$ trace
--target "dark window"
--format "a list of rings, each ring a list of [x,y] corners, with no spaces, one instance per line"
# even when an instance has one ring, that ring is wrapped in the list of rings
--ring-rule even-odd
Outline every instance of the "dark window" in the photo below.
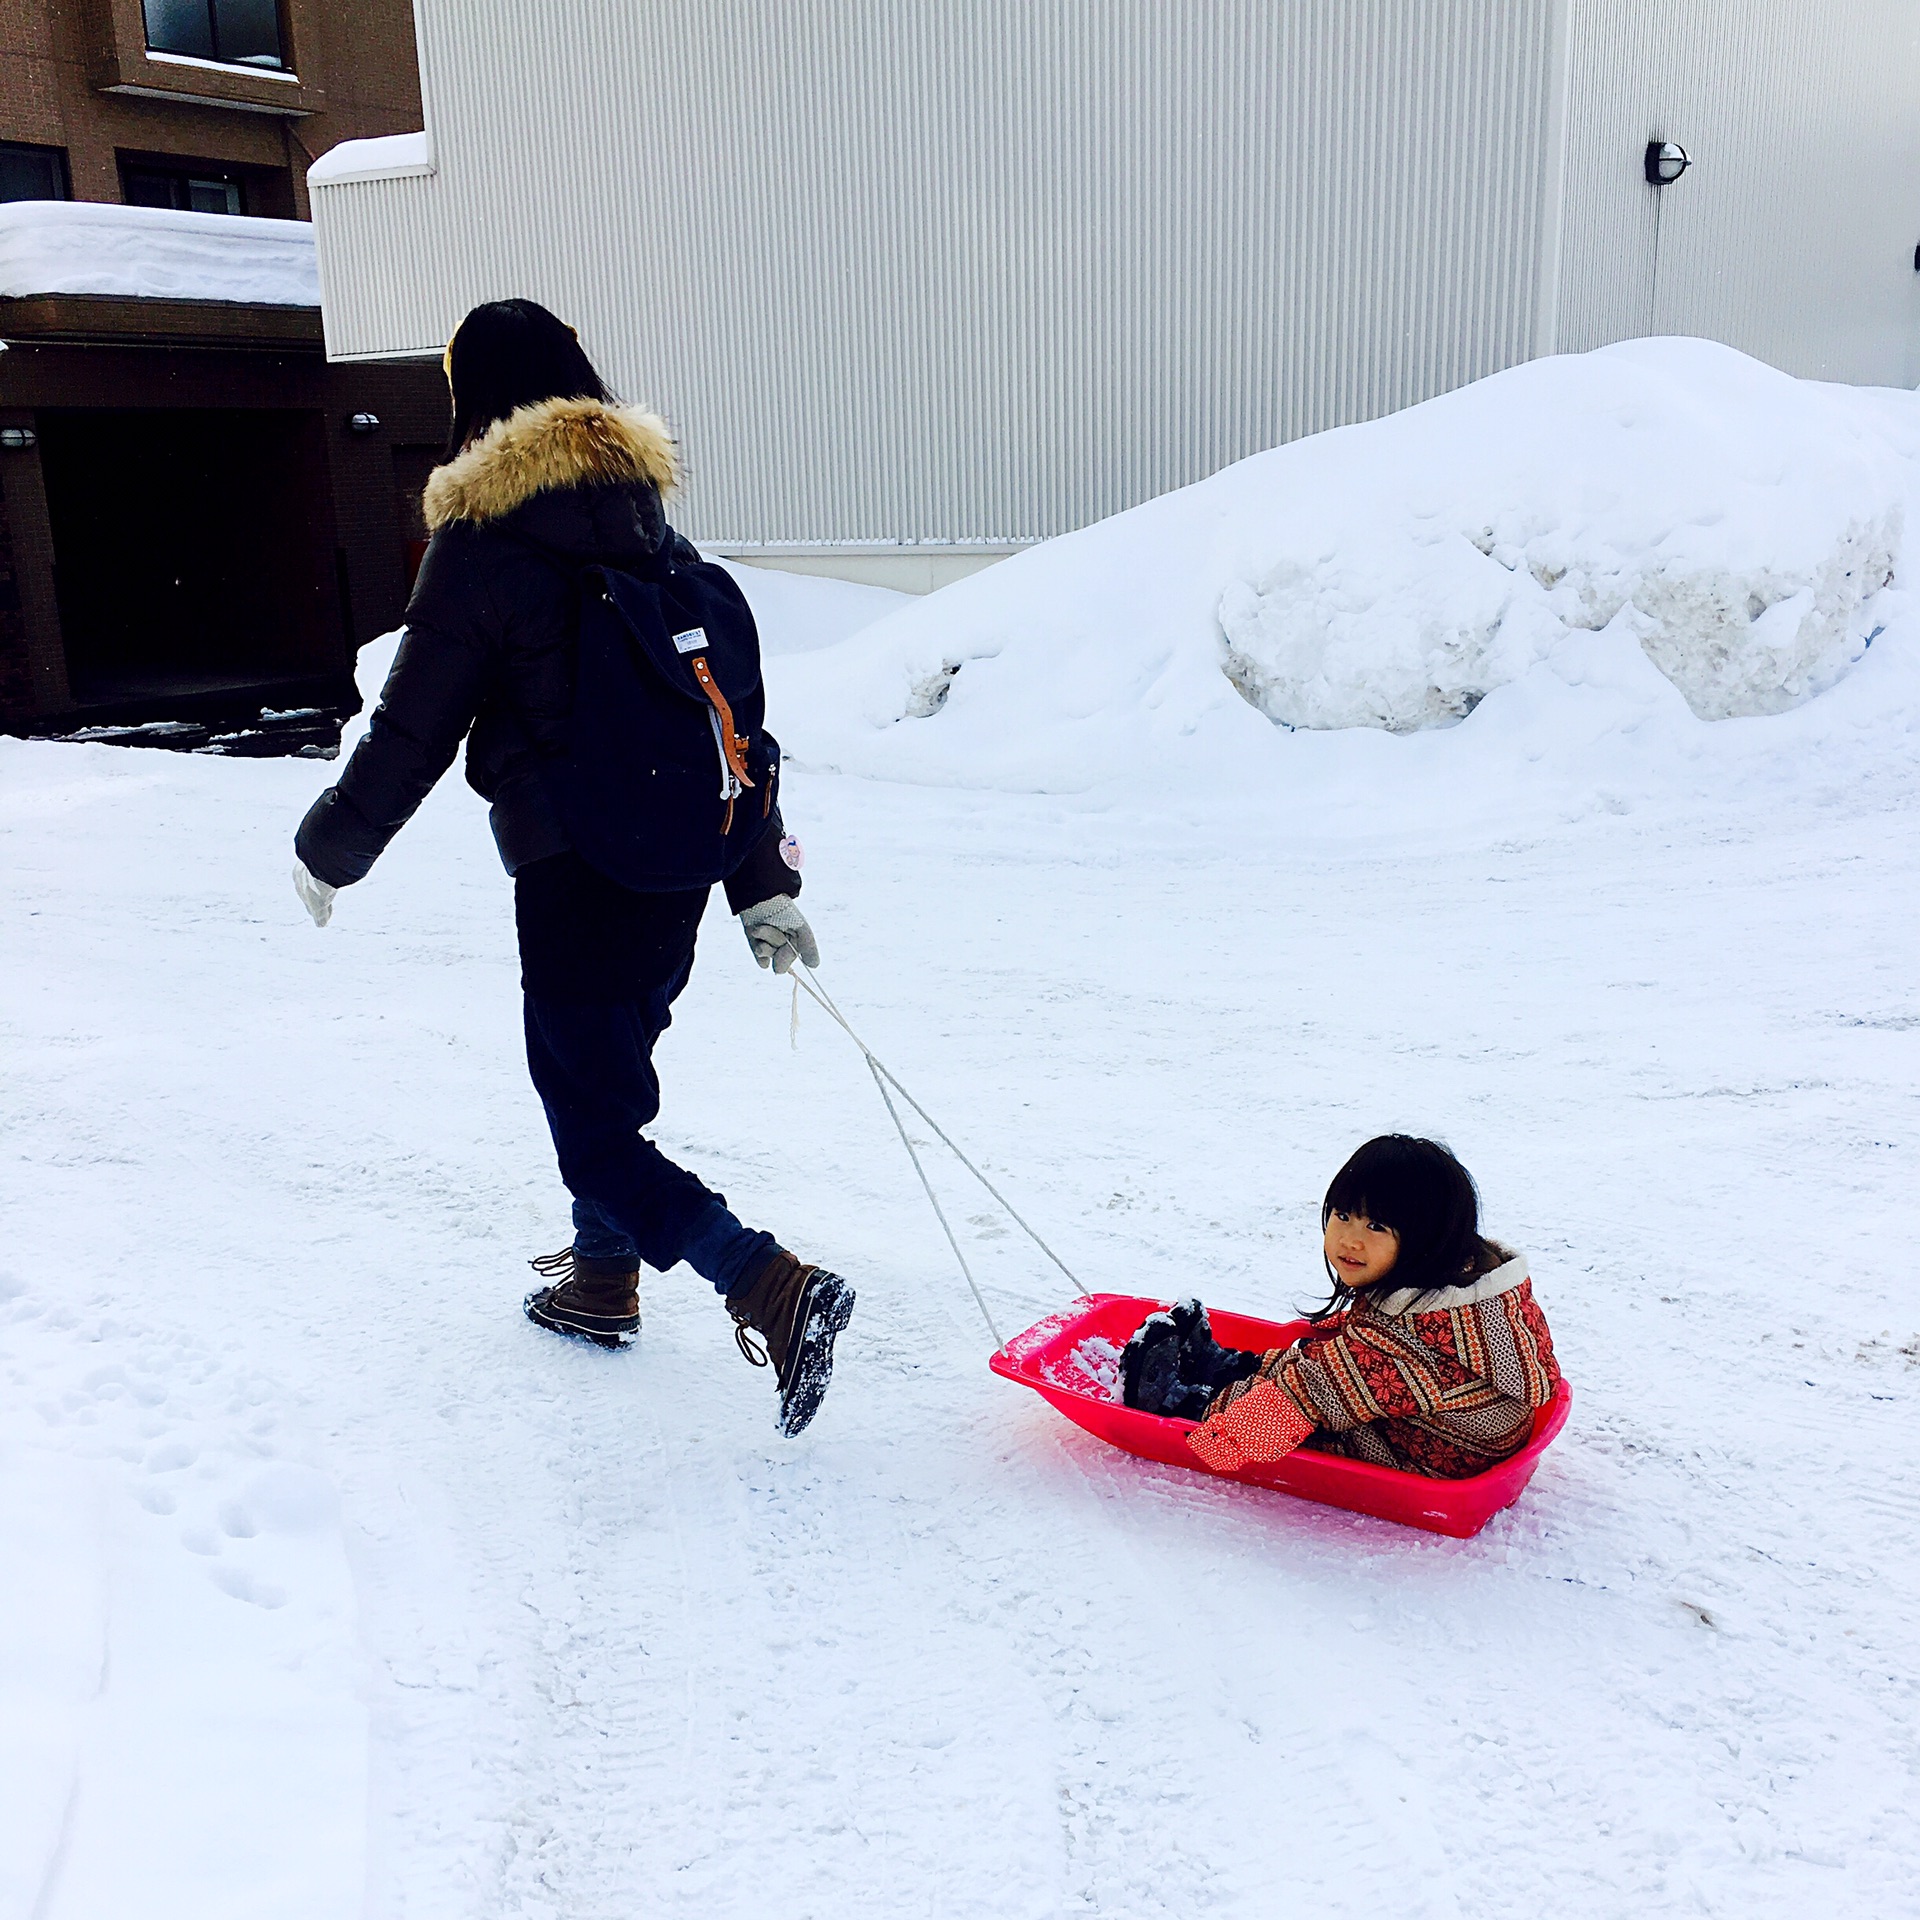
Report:
[[[329,674],[346,660],[336,582],[336,533],[328,486],[327,424],[318,413],[232,407],[221,410],[40,410],[36,416],[54,550],[56,596],[71,685],[80,704],[112,706]],[[138,511],[114,499],[131,471],[142,476]]]
[[[117,153],[122,199],[128,204],[284,219],[295,217],[292,177],[289,170],[255,166],[226,159],[121,149]]]
[[[224,63],[279,69],[285,68],[278,0],[144,0],[147,45],[151,50]]]
[[[122,164],[123,188],[126,204],[235,215],[248,212],[245,182],[237,171],[208,163],[184,162],[173,168],[142,164]]]
[[[64,149],[6,142],[0,144],[0,202],[31,200],[62,200],[70,198],[66,156]]]

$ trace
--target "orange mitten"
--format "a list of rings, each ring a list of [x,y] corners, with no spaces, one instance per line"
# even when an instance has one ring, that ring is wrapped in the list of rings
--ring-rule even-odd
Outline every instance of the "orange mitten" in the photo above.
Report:
[[[1187,1436],[1187,1444],[1208,1467],[1218,1472],[1233,1472],[1250,1461],[1269,1462],[1286,1457],[1314,1432],[1314,1425],[1287,1394],[1272,1382],[1263,1380],[1250,1387]]]

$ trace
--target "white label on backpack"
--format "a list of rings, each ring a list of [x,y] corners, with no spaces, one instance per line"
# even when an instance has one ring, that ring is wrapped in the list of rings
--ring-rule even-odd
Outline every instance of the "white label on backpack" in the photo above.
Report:
[[[694,628],[672,635],[672,643],[679,654],[685,655],[703,651],[707,645],[707,638],[703,628]]]

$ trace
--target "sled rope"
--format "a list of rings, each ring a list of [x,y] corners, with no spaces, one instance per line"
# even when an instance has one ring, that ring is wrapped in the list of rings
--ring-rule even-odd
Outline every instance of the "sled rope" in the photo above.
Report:
[[[892,1098],[896,1092],[1075,1288],[1077,1297],[1086,1297],[1086,1291],[1070,1268],[868,1047],[815,978],[803,978],[799,966],[790,971],[796,987],[795,1015],[798,1009],[797,990],[804,990],[840,1027],[861,1051],[975,1300],[1000,1352],[1007,1346],[1002,1337]]]

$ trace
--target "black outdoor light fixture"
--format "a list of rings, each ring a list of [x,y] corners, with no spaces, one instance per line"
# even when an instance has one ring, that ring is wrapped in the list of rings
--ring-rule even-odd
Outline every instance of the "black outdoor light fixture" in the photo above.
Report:
[[[0,448],[9,451],[21,451],[31,449],[36,445],[37,437],[33,429],[21,427],[0,428]]]
[[[357,435],[367,435],[379,431],[381,424],[378,416],[371,412],[362,411],[350,414],[347,424],[349,431]]]
[[[1645,182],[1657,188],[1675,183],[1692,163],[1685,149],[1676,143],[1654,139],[1645,146],[1643,167]]]

